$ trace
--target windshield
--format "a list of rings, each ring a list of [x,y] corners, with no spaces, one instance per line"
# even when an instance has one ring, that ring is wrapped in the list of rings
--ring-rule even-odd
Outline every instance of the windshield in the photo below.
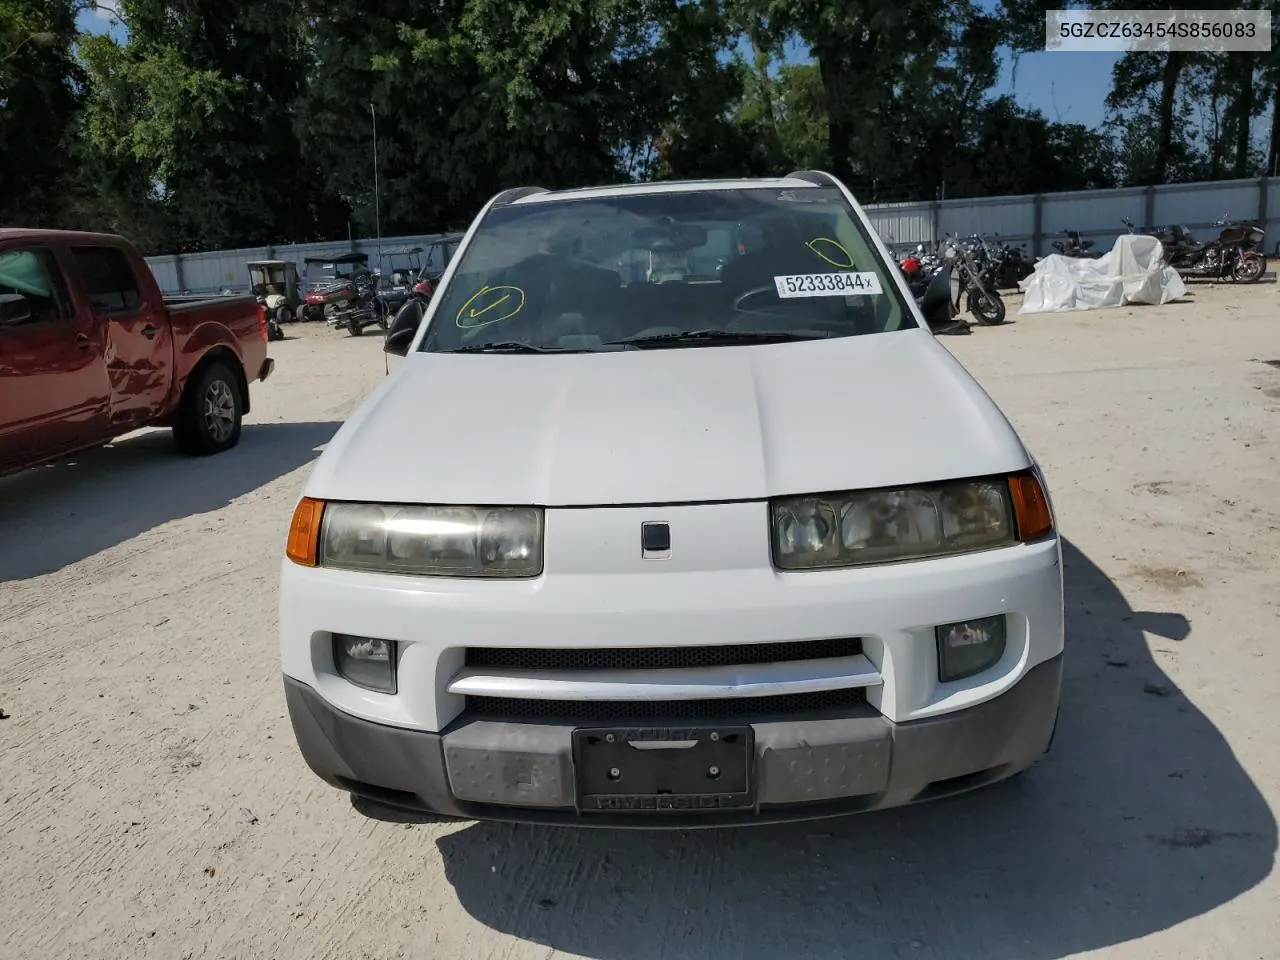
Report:
[[[633,345],[707,346],[743,342],[840,337],[888,332],[916,326],[889,274],[841,193],[833,188],[786,189],[771,187],[543,201],[495,208],[483,220],[449,284],[421,347],[427,352],[482,351],[486,345],[525,346],[541,351],[612,349]]]

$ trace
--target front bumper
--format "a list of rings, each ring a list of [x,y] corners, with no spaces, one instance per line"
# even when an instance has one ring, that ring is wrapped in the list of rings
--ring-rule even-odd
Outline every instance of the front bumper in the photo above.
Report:
[[[286,699],[295,733],[306,763],[326,782],[386,806],[461,818],[602,826],[660,827],[723,826],[769,821],[811,819],[901,805],[958,793],[1006,778],[1029,767],[1047,750],[1057,719],[1062,670],[1061,654],[1034,666],[1008,691],[979,705],[927,719],[894,724],[869,706],[828,718],[755,723],[755,808],[747,810],[711,811],[578,812],[572,749],[572,724],[507,723],[459,718],[441,734],[380,725],[337,710],[306,684],[285,676]]]
[[[855,638],[878,676],[866,689],[867,704],[898,724],[949,714],[1004,695],[1031,669],[1063,652],[1063,602],[1059,543],[1055,540],[932,560],[844,570],[783,573],[773,569],[768,547],[756,533],[767,517],[765,503],[709,506],[546,511],[546,570],[541,578],[509,582],[397,576],[302,566],[283,559],[279,594],[282,673],[308,686],[339,711],[381,725],[435,733],[447,730],[467,708],[467,696],[456,688],[470,650],[487,647],[586,650],[769,644]],[[1008,646],[999,664],[961,682],[939,682],[934,627],[996,614],[1007,616]],[[356,688],[337,672],[332,655],[334,633],[394,640],[399,647],[396,696]],[[691,548],[661,563],[644,560],[634,542],[641,523],[656,518],[672,522],[688,537]],[[551,701],[557,697],[549,685],[531,695]],[[574,695],[567,699],[620,699]]]

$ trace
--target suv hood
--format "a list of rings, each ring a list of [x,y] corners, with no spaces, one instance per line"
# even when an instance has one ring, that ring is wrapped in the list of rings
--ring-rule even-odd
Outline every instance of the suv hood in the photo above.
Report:
[[[829,340],[770,345],[660,349],[590,354],[534,355],[413,353],[338,432],[314,469],[307,494],[328,499],[397,502],[565,506],[755,500],[784,495],[879,487],[1012,472],[1030,466],[1030,458],[1002,413],[950,353],[926,331],[915,330]]]

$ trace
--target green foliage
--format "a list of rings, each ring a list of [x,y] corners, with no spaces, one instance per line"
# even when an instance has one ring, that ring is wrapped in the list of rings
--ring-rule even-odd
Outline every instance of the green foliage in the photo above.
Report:
[[[63,186],[76,172],[66,153],[74,139],[75,123],[80,104],[78,88],[82,75],[71,53],[75,37],[75,9],[71,0],[0,0],[0,224],[30,221],[61,222],[70,212]]]
[[[1003,58],[1042,47],[1045,0],[894,0],[305,0],[119,0],[128,39],[76,35],[76,14],[92,0],[0,0],[0,220],[123,231],[154,252],[312,240],[381,231],[387,235],[462,227],[497,190],[526,183],[557,187],[633,179],[774,175],[801,168],[830,169],[868,201],[1021,193],[1257,173],[1280,155],[1280,119],[1273,121],[1267,157],[1251,133],[1280,96],[1280,56],[1131,54],[1114,73],[1109,125],[1100,132],[1055,122],[992,93]],[[1089,0],[1095,7],[1163,7],[1154,0]],[[799,43],[809,58],[782,58]],[[1278,10],[1280,0],[1248,0]]]

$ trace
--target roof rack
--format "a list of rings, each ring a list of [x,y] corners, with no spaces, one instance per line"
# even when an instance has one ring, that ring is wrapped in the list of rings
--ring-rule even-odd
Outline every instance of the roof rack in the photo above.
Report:
[[[798,179],[820,187],[838,187],[838,183],[834,176],[824,171],[811,170],[795,171],[788,175],[787,179]]]
[[[547,188],[532,186],[511,188],[500,193],[493,201],[493,206],[508,205],[524,197],[536,194],[550,192]]]

